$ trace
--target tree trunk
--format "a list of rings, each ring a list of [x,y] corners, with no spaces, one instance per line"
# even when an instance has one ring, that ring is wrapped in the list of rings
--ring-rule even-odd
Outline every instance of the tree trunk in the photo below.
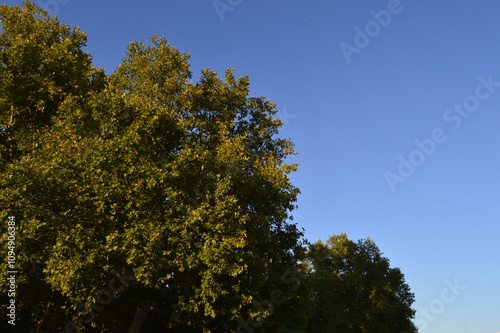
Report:
[[[49,302],[42,316],[38,321],[37,324],[37,328],[35,332],[36,333],[37,333],[41,332],[42,328],[43,325],[49,312],[49,308],[50,308],[52,304],[49,300]]]
[[[144,321],[147,317],[151,310],[151,305],[147,302],[143,302],[138,307],[133,321],[128,331],[128,333],[140,333],[142,325]]]

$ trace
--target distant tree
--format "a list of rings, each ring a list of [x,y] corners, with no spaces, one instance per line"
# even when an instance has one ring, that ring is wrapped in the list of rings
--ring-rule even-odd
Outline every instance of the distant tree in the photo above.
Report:
[[[268,332],[277,324],[267,317],[283,318],[295,302],[290,292],[290,303],[274,304],[264,302],[277,289],[287,291],[290,285],[281,277],[287,269],[295,269],[304,251],[301,231],[288,220],[299,190],[289,183],[288,174],[296,170],[296,165],[283,162],[294,151],[291,141],[276,138],[281,122],[273,116],[277,111],[275,105],[263,97],[249,97],[248,77],[235,77],[229,68],[223,80],[208,69],[202,71],[199,82],[191,83],[188,56],[179,52],[162,38],[153,37],[150,44],[132,42],[122,63],[109,77],[91,65],[91,57],[83,51],[85,34],[58,23],[29,1],[21,6],[1,6],[0,65],[0,219],[0,231],[5,239],[7,216],[15,215],[18,225],[17,248],[19,320],[27,332],[141,332],[219,332],[236,331],[243,321],[257,332]],[[3,301],[7,292],[3,284],[0,293]],[[6,272],[1,269],[0,276],[4,280]],[[7,330],[4,320],[0,329]]]
[[[411,320],[416,312],[410,307],[414,301],[414,297],[405,281],[400,269],[390,267],[388,258],[383,257],[379,249],[371,239],[360,240],[356,243],[348,239],[345,234],[331,236],[326,244],[320,241],[311,245],[307,256],[310,270],[309,278],[312,288],[313,314],[308,323],[308,333],[314,333],[343,332],[348,333],[388,333],[417,332],[416,328]]]

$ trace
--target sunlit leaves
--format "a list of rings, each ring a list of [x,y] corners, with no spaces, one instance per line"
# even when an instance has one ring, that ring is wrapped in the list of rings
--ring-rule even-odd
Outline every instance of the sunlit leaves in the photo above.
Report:
[[[187,54],[182,54],[163,38],[155,36],[148,42],[132,42],[121,65],[109,77],[91,65],[91,57],[82,50],[87,38],[84,33],[60,24],[31,3],[25,3],[22,8],[1,6],[3,30],[0,36],[0,86],[2,177],[2,209],[18,216],[24,227],[23,269],[28,273],[26,283],[40,286],[45,294],[32,294],[33,313],[51,315],[55,311],[45,307],[47,301],[66,310],[53,318],[51,329],[58,330],[71,318],[84,325],[75,310],[81,302],[90,302],[110,277],[111,272],[126,269],[133,278],[117,304],[132,312],[143,302],[152,305],[155,316],[174,331],[195,330],[202,331],[235,330],[242,312],[268,317],[269,310],[253,308],[252,302],[282,285],[281,276],[287,268],[295,266],[302,249],[300,231],[288,221],[299,191],[289,181],[288,175],[297,168],[284,162],[293,153],[293,143],[276,137],[281,122],[274,117],[277,111],[275,105],[263,97],[249,97],[249,77],[235,77],[231,68],[222,77],[208,69],[203,70],[198,83],[192,83]],[[128,320],[110,312],[116,305],[110,305],[89,324],[102,330],[126,326]],[[270,320],[261,330],[277,327]]]

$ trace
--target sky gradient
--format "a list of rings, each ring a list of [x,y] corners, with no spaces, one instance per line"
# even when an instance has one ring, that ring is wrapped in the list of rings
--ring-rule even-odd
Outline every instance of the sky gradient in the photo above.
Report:
[[[249,75],[252,96],[266,96],[277,103],[280,117],[286,122],[280,135],[295,142],[298,154],[289,160],[300,162],[299,170],[291,177],[292,183],[301,189],[294,221],[306,230],[306,236],[311,242],[344,232],[352,239],[371,237],[394,267],[400,267],[416,297],[416,323],[423,333],[494,333],[500,331],[500,178],[499,171],[500,115],[500,47],[496,44],[500,34],[500,1],[422,1],[262,0],[183,0],[108,1],[86,0],[34,1],[60,17],[61,22],[80,28],[88,33],[88,51],[94,56],[94,64],[111,74],[124,56],[126,46],[132,41],[146,41],[154,34],[162,35],[182,52],[190,54],[195,81],[201,69],[208,67],[222,74],[227,67],[235,68],[236,75]],[[22,1],[6,1],[10,6]]]

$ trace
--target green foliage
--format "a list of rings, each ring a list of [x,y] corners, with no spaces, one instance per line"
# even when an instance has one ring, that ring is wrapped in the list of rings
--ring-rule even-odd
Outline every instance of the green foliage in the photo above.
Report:
[[[313,315],[310,319],[308,325],[308,332],[337,332],[369,333],[377,332],[386,333],[417,332],[411,320],[414,316],[415,312],[411,307],[414,297],[404,280],[404,276],[398,268],[391,268],[388,259],[382,256],[381,252],[372,240],[368,239],[360,240],[356,243],[348,239],[345,234],[331,236],[326,244],[320,241],[311,245],[308,254],[308,262],[310,269],[310,281],[312,285],[312,298],[314,305]]]
[[[109,77],[91,65],[91,57],[83,51],[85,34],[60,24],[28,1],[21,7],[1,6],[2,23],[0,76],[1,178],[1,218],[14,214],[19,222],[17,257],[20,274],[18,303],[26,310],[18,319],[29,324],[29,331],[47,332],[62,331],[69,321],[84,331],[123,331],[134,323],[154,331],[168,326],[170,331],[217,332],[237,330],[239,316],[249,313],[265,318],[269,311],[252,306],[254,299],[265,299],[271,290],[285,286],[280,277],[286,269],[294,266],[302,253],[301,232],[287,221],[299,190],[289,183],[288,174],[297,167],[283,162],[293,152],[293,143],[275,137],[281,124],[273,115],[277,112],[274,104],[262,97],[250,98],[248,77],[235,77],[229,68],[223,81],[214,71],[204,70],[198,83],[190,83],[188,56],[179,52],[162,38],[153,37],[150,44],[132,42],[122,63]],[[99,304],[98,296],[114,278],[114,273],[124,271],[132,277],[122,291],[114,294],[113,303]],[[272,326],[272,320],[266,320],[259,330]]]
[[[81,104],[87,95],[103,87],[104,72],[91,65],[91,57],[81,49],[86,43],[86,36],[76,28],[72,29],[59,23],[56,18],[50,18],[31,2],[25,2],[22,7],[2,5],[0,9],[0,17],[2,28],[0,35],[0,125],[0,168],[5,168],[6,164],[18,161],[36,145],[38,134],[52,124],[55,117],[60,114],[59,106],[68,99],[73,99]]]
[[[21,6],[0,6],[0,222],[0,232],[5,245],[8,215],[17,220],[16,251],[18,328],[24,332],[125,332],[205,332],[414,332],[411,322],[413,297],[399,269],[391,268],[372,240],[350,242],[345,235],[334,236],[326,243],[312,244],[306,257],[302,232],[290,221],[299,190],[290,183],[288,175],[298,167],[284,162],[294,151],[292,142],[277,137],[281,122],[275,118],[276,106],[264,97],[249,97],[249,77],[236,77],[229,68],[221,79],[217,73],[204,68],[198,82],[192,84],[188,58],[162,38],[153,35],[149,43],[131,42],[121,65],[109,76],[91,64],[92,57],[83,51],[86,34],[62,24],[28,1]],[[0,288],[0,309],[7,310],[6,284]],[[0,270],[0,278],[6,279],[6,270]],[[0,330],[8,330],[3,320]]]

